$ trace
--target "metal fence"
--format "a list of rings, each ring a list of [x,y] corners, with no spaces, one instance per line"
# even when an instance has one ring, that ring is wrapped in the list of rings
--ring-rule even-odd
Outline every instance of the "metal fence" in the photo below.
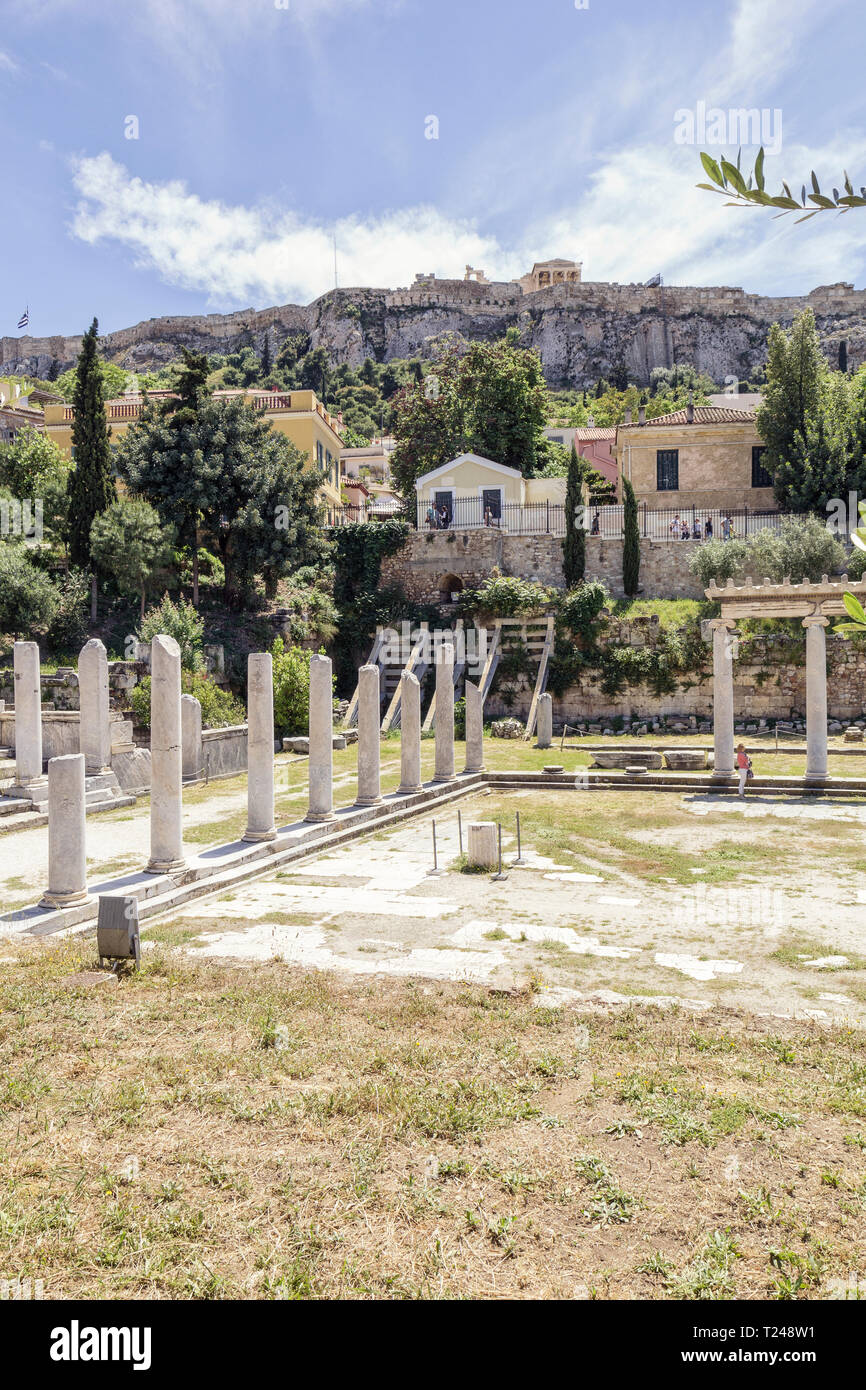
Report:
[[[640,535],[656,541],[669,541],[747,538],[765,529],[779,530],[783,521],[796,515],[792,513],[745,508],[728,510],[715,508],[651,508],[644,502],[638,505],[638,522]],[[623,509],[621,505],[587,508],[587,527],[589,535],[607,539],[621,539],[623,534]]]
[[[546,534],[565,536],[565,510],[563,504],[547,501],[524,504],[504,502],[498,499],[486,502],[479,496],[452,496],[440,497],[438,505],[419,499],[417,505],[417,525],[419,530],[455,530],[483,528],[498,529],[513,534]]]

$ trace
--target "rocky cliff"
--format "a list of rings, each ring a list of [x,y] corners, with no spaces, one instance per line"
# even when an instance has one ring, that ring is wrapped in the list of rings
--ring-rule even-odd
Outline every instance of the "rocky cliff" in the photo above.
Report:
[[[849,366],[866,361],[866,292],[844,283],[821,287],[802,297],[773,298],[746,294],[739,288],[651,287],[585,281],[524,294],[516,283],[435,280],[403,290],[363,288],[333,290],[307,306],[293,305],[221,315],[153,319],[104,336],[106,357],[131,370],[151,369],[178,357],[182,345],[206,352],[231,352],[250,344],[260,351],[269,329],[274,350],[287,335],[306,331],[313,347],[325,346],[334,362],[359,366],[367,355],[380,360],[434,356],[443,334],[457,334],[467,340],[498,338],[511,326],[518,327],[523,345],[538,349],[551,386],[587,387],[623,362],[632,381],[646,385],[652,368],[688,362],[721,384],[726,377],[749,378],[764,360],[767,329],[776,320],[787,326],[805,306],[813,308],[825,350],[835,366],[839,340],[847,339]],[[47,376],[53,361],[61,371],[75,364],[81,337],[24,337],[0,339],[0,371]]]

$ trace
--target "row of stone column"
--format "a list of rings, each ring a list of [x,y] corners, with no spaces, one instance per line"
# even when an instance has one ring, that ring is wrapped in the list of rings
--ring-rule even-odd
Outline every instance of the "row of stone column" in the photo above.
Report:
[[[186,867],[182,836],[183,742],[183,707],[180,648],[174,638],[160,635],[151,643],[151,772],[149,873],[177,873]],[[110,758],[110,744],[97,740],[86,726],[82,704],[82,752],[48,761],[49,843],[49,882],[43,906],[72,907],[86,900],[85,813],[85,775],[102,758]],[[255,653],[248,658],[248,803],[245,842],[266,842],[276,838],[275,811],[273,660],[269,653]],[[333,820],[333,701],[332,662],[324,656],[312,655],[310,667],[309,718],[309,802],[306,821],[317,822]],[[380,670],[368,664],[359,673],[357,806],[371,806],[382,802],[380,778]],[[454,647],[445,645],[436,666],[435,783],[454,781]],[[416,676],[405,672],[401,678],[401,780],[398,792],[403,795],[421,791],[421,690]],[[32,651],[16,653],[16,695],[25,721],[21,731],[16,730],[16,749],[22,744],[22,768],[32,780],[41,774],[41,719],[33,721],[23,682],[38,692],[38,647],[34,669]],[[86,707],[103,710],[108,730],[108,676],[103,645],[89,642],[83,652]],[[483,772],[483,703],[478,687],[466,682],[466,772]],[[34,649],[35,643],[15,644]]]
[[[802,620],[806,633],[806,695],[807,753],[805,777],[810,780],[824,780],[828,774],[826,639],[827,618],[820,615],[810,615]],[[734,772],[734,695],[733,662],[735,654],[735,622],[731,619],[720,618],[712,621],[713,639],[713,711],[714,733],[714,773],[725,777]]]

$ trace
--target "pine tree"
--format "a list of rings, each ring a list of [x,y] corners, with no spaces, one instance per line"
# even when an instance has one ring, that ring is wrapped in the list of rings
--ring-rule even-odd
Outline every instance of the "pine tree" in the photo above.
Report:
[[[568,467],[565,498],[565,538],[563,544],[563,566],[566,588],[571,589],[584,579],[586,554],[582,488],[584,475],[584,462],[578,455],[573,442]]]
[[[625,595],[630,598],[635,597],[638,591],[640,562],[640,550],[637,503],[633,487],[629,480],[623,479],[624,514],[623,527],[623,587]]]
[[[90,534],[94,518],[109,507],[116,498],[109,441],[110,434],[105,408],[102,365],[97,351],[98,323],[95,318],[85,334],[76,370],[76,378],[72,402],[75,414],[72,430],[74,465],[68,479],[69,509],[69,553],[71,563],[82,568],[90,567]]]

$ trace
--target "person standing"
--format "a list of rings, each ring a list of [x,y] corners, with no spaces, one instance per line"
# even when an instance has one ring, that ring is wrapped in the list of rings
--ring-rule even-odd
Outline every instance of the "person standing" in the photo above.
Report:
[[[736,756],[736,760],[739,777],[738,795],[740,799],[745,799],[745,787],[751,773],[751,761],[746,751],[743,742],[737,745]]]

